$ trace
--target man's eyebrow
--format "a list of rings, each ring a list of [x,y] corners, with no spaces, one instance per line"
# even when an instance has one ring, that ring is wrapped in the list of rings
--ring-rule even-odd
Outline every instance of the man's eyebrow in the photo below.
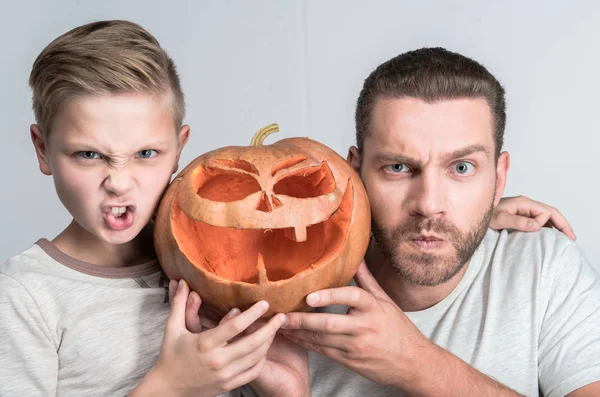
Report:
[[[488,149],[482,145],[476,144],[475,145],[471,145],[461,149],[442,155],[441,158],[446,161],[463,157],[476,153],[484,153],[488,157],[491,155]]]
[[[404,155],[396,153],[388,152],[383,152],[374,156],[375,161],[382,163],[397,164],[409,164],[415,166],[422,166],[420,161],[409,156]]]
[[[408,164],[419,167],[423,165],[421,161],[406,155],[390,152],[382,152],[374,156],[375,161],[382,163],[395,164]],[[482,145],[477,144],[469,146],[441,155],[442,162],[467,156],[474,153],[484,153],[489,158],[490,154],[489,150]]]

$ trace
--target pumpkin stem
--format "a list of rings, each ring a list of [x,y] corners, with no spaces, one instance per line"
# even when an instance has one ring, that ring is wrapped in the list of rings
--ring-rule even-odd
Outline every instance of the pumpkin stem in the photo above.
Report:
[[[251,141],[250,145],[253,146],[259,146],[263,145],[265,138],[271,134],[279,131],[279,127],[277,123],[273,123],[262,128],[255,133]]]

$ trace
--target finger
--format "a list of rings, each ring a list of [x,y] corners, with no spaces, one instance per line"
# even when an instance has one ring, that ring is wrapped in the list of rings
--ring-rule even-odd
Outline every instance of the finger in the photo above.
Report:
[[[566,236],[572,240],[576,240],[576,236],[571,226],[567,220],[560,212],[557,208],[550,207],[551,212],[549,221],[550,221],[552,226],[553,226],[558,230],[565,234]]]
[[[381,287],[377,281],[367,267],[363,259],[359,266],[356,273],[354,277],[356,284],[361,288],[369,292],[378,298],[387,300],[391,302],[391,299]]]
[[[372,294],[358,287],[350,286],[345,287],[326,289],[311,293],[307,296],[306,301],[309,306],[316,307],[322,307],[330,305],[346,305],[361,310],[368,310],[373,303],[374,299]]]
[[[165,334],[168,335],[172,333],[181,333],[185,328],[185,314],[186,304],[189,293],[189,289],[187,284],[182,278],[177,285],[177,288],[174,294],[171,305],[171,309],[166,323]]]
[[[266,356],[264,356],[255,365],[223,385],[226,390],[233,390],[239,387],[249,383],[257,378],[260,374],[266,362]]]
[[[499,211],[494,214],[489,227],[495,230],[512,229],[527,232],[531,232],[538,231],[542,225],[537,219],[521,215],[510,213],[506,211]]]
[[[202,332],[202,324],[201,319],[198,312],[201,304],[201,298],[196,292],[192,291],[189,295],[187,301],[185,313],[185,320],[187,329],[191,332],[196,333]]]
[[[240,314],[240,310],[237,308],[233,308],[220,320],[219,325],[224,323],[231,319]]]
[[[354,337],[346,334],[332,334],[315,331],[299,330],[280,330],[279,333],[286,337],[290,337],[310,343],[316,346],[334,348],[347,353],[347,348]]]
[[[270,319],[265,325],[253,333],[242,337],[227,346],[225,349],[229,361],[233,361],[247,355],[256,350],[266,342],[268,341],[272,341],[276,333],[287,320],[285,314],[277,314]],[[231,322],[235,321],[237,318],[230,321]],[[224,324],[225,327],[228,324]]]
[[[305,330],[323,333],[340,334],[353,334],[353,331],[356,327],[355,320],[350,319],[348,315],[325,313],[314,313],[292,312],[287,314],[288,321],[286,325],[282,327],[285,330]]]
[[[215,328],[218,324],[214,321],[210,319],[200,316],[201,326],[202,324],[203,329],[210,329]]]
[[[170,304],[173,300],[173,298],[177,289],[178,284],[177,280],[170,280],[169,285],[169,302]]]
[[[268,350],[272,343],[275,335],[273,334],[272,336],[259,345],[253,350],[241,356],[230,356],[231,361],[225,370],[229,372],[235,376],[244,372],[251,368],[267,355]],[[230,348],[229,346],[226,348]]]
[[[212,329],[205,332],[204,334],[209,342],[204,342],[206,350],[226,344],[231,339],[242,332],[251,324],[263,315],[267,311],[269,306],[266,301],[259,301],[253,305],[248,309],[230,320]]]
[[[330,347],[318,345],[292,336],[285,335],[286,338],[300,346],[306,349],[310,350],[319,354],[330,358],[334,360],[343,364],[345,361],[343,356],[344,352],[338,349]]]

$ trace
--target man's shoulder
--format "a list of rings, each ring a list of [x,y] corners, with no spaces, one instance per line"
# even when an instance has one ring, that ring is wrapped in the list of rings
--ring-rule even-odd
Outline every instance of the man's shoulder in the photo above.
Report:
[[[556,250],[561,251],[574,244],[565,234],[553,228],[545,227],[536,232],[525,232],[509,229],[499,231],[489,230],[483,242],[496,244],[500,243],[505,245],[509,248],[529,248],[538,247],[547,250]]]
[[[494,231],[490,230],[486,235],[482,243],[482,249],[497,259],[501,259],[511,262],[518,261],[537,262],[541,264],[559,261],[563,260],[567,256],[579,255],[583,256],[583,253],[576,243],[557,230],[552,228],[545,227],[537,232],[523,232],[511,230]]]
[[[485,263],[490,264],[489,274],[515,282],[520,280],[529,283],[535,281],[545,283],[560,277],[573,278],[576,274],[585,273],[590,279],[600,279],[600,273],[590,264],[579,246],[563,234],[555,229],[545,227],[537,232],[523,232],[506,230],[502,231],[489,231],[481,245],[481,250],[480,254]]]

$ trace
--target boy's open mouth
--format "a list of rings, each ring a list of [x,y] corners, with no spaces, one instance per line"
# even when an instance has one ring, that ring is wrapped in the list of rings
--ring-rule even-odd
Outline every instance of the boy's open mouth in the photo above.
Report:
[[[104,217],[107,224],[111,229],[116,230],[123,230],[129,228],[133,224],[134,218],[134,206],[113,206],[106,212]]]

